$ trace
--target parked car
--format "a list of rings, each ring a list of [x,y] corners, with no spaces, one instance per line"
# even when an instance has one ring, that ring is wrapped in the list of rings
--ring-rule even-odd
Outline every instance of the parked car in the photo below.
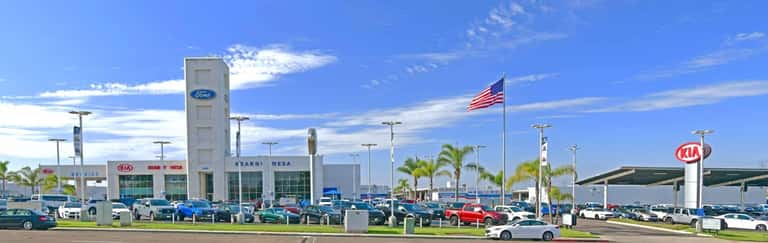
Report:
[[[334,208],[327,206],[319,206],[311,205],[301,210],[300,216],[300,220],[301,224],[311,223],[324,224],[340,224],[342,221],[342,214]]]
[[[112,218],[115,219],[120,219],[120,213],[123,212],[130,212],[130,210],[125,204],[121,203],[114,202],[113,204],[112,202]]]
[[[78,218],[81,216],[82,204],[78,202],[67,202],[59,207],[57,210],[57,216],[60,218]]]
[[[632,209],[631,211],[637,215],[637,219],[636,220],[652,222],[658,221],[659,219],[656,215],[648,210],[643,208],[638,208],[640,209]]]
[[[696,213],[696,209],[680,208],[674,208],[672,213],[666,215],[663,221],[669,224],[687,224],[695,227],[699,217]]]
[[[494,211],[506,214],[508,219],[511,221],[515,221],[523,219],[534,219],[536,218],[535,214],[524,210],[518,207],[514,206],[506,206],[500,205],[494,207]]]
[[[4,210],[0,210],[0,228],[22,228],[26,230],[38,229],[42,229],[46,230],[57,226],[57,223],[54,217],[49,216],[45,213],[41,211],[32,209],[6,209]]]
[[[217,209],[216,210],[216,218],[220,221],[230,221],[234,216],[239,214],[240,210],[240,206],[236,203],[222,203],[213,208]],[[243,218],[246,223],[254,223],[255,219],[254,215],[248,211],[249,209],[243,204],[243,211],[245,212]]]
[[[139,220],[143,217],[160,220],[168,220],[172,219],[173,215],[177,210],[172,206],[168,200],[160,198],[145,198],[136,201],[133,205],[133,214],[135,219]]]
[[[615,216],[612,212],[606,209],[600,208],[586,208],[584,209],[579,211],[579,216],[582,218],[592,218],[600,220],[607,220],[605,219],[611,218]]]
[[[288,223],[300,223],[300,215],[292,213],[288,211],[283,208],[268,208],[257,213],[256,217],[260,222],[265,223],[271,223],[284,224],[288,219]]]
[[[560,231],[559,226],[547,223],[543,221],[535,220],[522,220],[515,223],[505,225],[489,227],[486,231],[486,237],[493,239],[507,240],[518,239],[538,239],[546,241],[550,241],[560,236]]]
[[[217,216],[216,211],[213,207],[210,202],[203,200],[187,200],[182,203],[177,204],[175,213],[177,220],[182,221],[186,218],[195,218],[198,220],[209,220]],[[229,217],[226,219],[229,220]]]
[[[458,209],[456,210],[463,208],[466,203],[462,202],[454,202],[450,203],[447,203],[444,207],[446,210],[451,209]]]
[[[450,209],[446,211],[446,217],[449,218],[451,224],[455,226],[460,223],[467,225],[477,222],[483,223],[487,227],[494,225],[499,225],[506,224],[508,219],[506,214],[496,212],[491,208],[485,205],[479,204],[465,204],[463,208],[459,210]]]
[[[77,198],[68,195],[58,194],[34,194],[29,198],[32,200],[38,200],[43,202],[44,206],[48,208],[49,212],[55,213],[58,208],[62,205],[68,202],[78,202]]]
[[[425,226],[431,225],[431,220],[432,216],[430,212],[416,204],[399,203],[395,202],[395,210],[394,215],[396,219],[397,223],[403,222],[406,217],[410,217],[414,218],[417,225],[420,223]],[[388,219],[392,215],[391,208],[388,206],[383,206],[378,208],[383,212]]]
[[[746,214],[728,213],[714,218],[724,219],[724,228],[726,229],[730,228],[739,229],[746,229],[751,230],[766,231],[768,225],[768,221],[754,218]]]
[[[332,206],[332,199],[329,197],[320,197],[318,205],[321,206]]]
[[[279,207],[283,208],[288,211],[297,214],[299,214],[301,210],[297,205],[293,204],[287,204],[289,205],[284,205],[276,206],[274,207]]]
[[[614,217],[623,219],[623,218],[636,220],[637,218],[638,220],[638,215],[628,209],[621,207],[615,207],[609,210],[613,213]]]
[[[665,219],[667,215],[671,213],[672,209],[666,205],[653,205],[649,207],[649,210],[656,215],[659,219],[659,220],[663,220]]]
[[[362,202],[354,202],[350,207],[350,209],[357,210],[368,210],[369,224],[376,225],[382,225],[385,223],[386,219],[385,213],[383,211],[371,206],[370,204]],[[344,216],[342,213],[342,217]]]
[[[425,202],[420,204],[419,205],[423,208],[425,208],[432,211],[432,218],[433,220],[440,219],[445,219],[445,208],[442,207],[439,203],[435,202]]]
[[[509,205],[514,206],[515,206],[525,211],[535,213],[535,207],[529,203],[528,202],[520,201],[514,201]]]
[[[5,199],[0,199],[0,210],[3,210],[7,208],[7,200]]]

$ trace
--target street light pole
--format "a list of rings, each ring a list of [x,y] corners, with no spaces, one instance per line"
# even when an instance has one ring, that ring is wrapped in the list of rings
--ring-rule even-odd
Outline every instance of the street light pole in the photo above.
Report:
[[[166,196],[167,192],[165,191],[166,177],[166,165],[164,161],[164,145],[172,143],[169,141],[154,141],[153,144],[159,144],[160,146],[161,153],[160,158],[160,162],[162,167],[161,170],[163,182],[161,186],[161,194],[163,198],[167,199]]]
[[[271,171],[272,165],[271,167],[272,159],[272,146],[278,144],[278,142],[270,141],[268,142],[262,142],[263,145],[268,145],[268,162],[267,162],[269,166],[265,167],[265,171],[267,167],[270,171],[267,173],[272,173]],[[273,174],[272,177],[274,178]],[[273,180],[274,182],[274,179]],[[263,201],[263,198],[262,199]]]
[[[237,121],[237,125],[236,144],[236,153],[238,169],[238,186],[239,206],[238,221],[240,224],[244,224],[243,214],[244,216],[243,210],[242,187],[242,162],[240,161],[241,141],[240,135],[241,127],[241,122],[249,120],[249,117],[239,116],[229,118],[236,121]]]
[[[62,193],[61,183],[62,177],[61,179],[60,149],[60,142],[63,142],[67,140],[65,139],[52,138],[47,140],[56,142],[57,160],[56,176],[57,178],[57,193]]]
[[[696,130],[691,133],[700,136],[700,146],[699,150],[700,160],[697,166],[698,175],[697,180],[698,180],[697,185],[697,213],[699,216],[703,216],[703,166],[705,154],[705,146],[704,139],[706,135],[714,133],[714,130],[706,129],[702,130]],[[703,230],[702,223],[703,220],[698,220],[696,227],[697,232],[701,232]]]
[[[84,131],[83,126],[82,117],[92,114],[91,112],[87,111],[71,111],[68,113],[72,114],[77,115],[79,120],[80,138],[80,164],[81,190],[82,195],[81,199],[82,203],[87,203],[85,188],[86,184],[84,172]]]
[[[481,145],[475,145],[476,156],[475,167],[476,165],[475,182],[475,195],[477,203],[480,204],[480,200],[478,190],[479,182],[478,184],[479,179],[480,169],[480,150],[481,148],[485,148],[487,146]],[[503,201],[499,204],[503,205],[506,203]],[[502,194],[502,198],[506,198],[503,196]]]
[[[361,146],[367,147],[368,151],[368,175],[367,173],[368,181],[368,193],[367,197],[369,201],[372,201],[371,196],[371,189],[372,185],[371,178],[371,147],[377,146],[377,144],[361,144]]]
[[[352,192],[353,190],[353,201],[357,199],[356,182],[356,178],[357,174],[353,171]],[[353,165],[357,164],[357,159],[359,156],[359,154],[354,153],[349,155],[353,158]]]
[[[573,153],[572,162],[573,173],[572,186],[572,209],[570,213],[575,214],[576,210],[576,206],[575,189],[577,179],[576,164],[576,158],[577,150],[581,149],[577,144],[573,144],[569,149]]]
[[[391,214],[389,218],[389,227],[397,227],[397,220],[394,214],[395,210],[394,209],[394,155],[394,126],[402,124],[402,122],[398,121],[386,121],[381,123],[384,125],[388,125],[390,128],[390,152],[391,172],[390,205]]]
[[[543,164],[541,160],[541,149],[543,145],[543,141],[544,131],[545,128],[549,128],[552,126],[549,124],[535,124],[531,127],[539,130],[539,135],[538,144],[540,155],[539,166],[538,171],[537,188],[536,203],[536,218],[542,218],[541,205],[542,188],[543,178]]]

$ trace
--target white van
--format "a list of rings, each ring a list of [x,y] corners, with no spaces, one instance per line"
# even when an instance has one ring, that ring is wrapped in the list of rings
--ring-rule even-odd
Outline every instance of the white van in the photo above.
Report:
[[[319,206],[332,206],[332,199],[329,197],[321,197],[319,200]]]

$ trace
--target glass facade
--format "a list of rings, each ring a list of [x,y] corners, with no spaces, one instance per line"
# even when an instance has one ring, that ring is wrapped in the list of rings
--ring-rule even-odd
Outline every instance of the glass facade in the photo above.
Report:
[[[205,191],[206,199],[210,201],[213,201],[213,193],[214,195],[213,188],[214,190],[213,181],[214,181],[212,173],[206,173],[205,176],[205,186],[206,184]]]
[[[275,200],[279,200],[284,197],[289,198],[294,198],[298,201],[304,199],[309,199],[311,191],[310,188],[310,175],[309,171],[303,171],[299,172],[275,172]]]
[[[166,199],[172,201],[187,200],[187,175],[165,175],[165,181]]]
[[[243,200],[246,201],[261,199],[263,191],[263,187],[262,172],[242,172],[243,196]],[[239,194],[238,172],[228,172],[228,198],[231,200],[235,200],[239,199]]]
[[[119,187],[119,195],[121,199],[131,199],[150,198],[154,196],[153,191],[153,175],[119,175],[118,181]]]

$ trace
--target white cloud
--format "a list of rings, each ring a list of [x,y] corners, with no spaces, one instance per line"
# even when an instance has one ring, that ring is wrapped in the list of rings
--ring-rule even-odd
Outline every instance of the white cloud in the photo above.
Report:
[[[449,52],[429,52],[425,53],[405,54],[399,55],[398,57],[406,59],[416,59],[430,61],[434,62],[445,63],[459,59],[471,54],[471,52],[463,51],[451,51]]]
[[[725,43],[727,45],[734,45],[744,41],[753,41],[761,39],[765,37],[765,33],[761,32],[753,32],[749,33],[739,33],[736,35],[727,39]]]
[[[531,103],[519,105],[508,105],[508,111],[513,112],[538,111],[547,110],[580,107],[597,103],[606,99],[607,98],[601,97],[583,97],[581,98],[567,99],[561,100]]]
[[[370,80],[368,83],[361,85],[361,87],[369,89],[375,88],[383,84],[385,82],[383,81],[382,81],[374,79],[375,80]]]
[[[282,75],[303,72],[325,66],[336,61],[336,57],[315,51],[296,52],[283,45],[272,45],[260,48],[237,44],[228,48],[226,54],[221,57],[229,64],[231,76],[230,88],[234,90],[258,87],[273,81]],[[172,80],[158,81],[134,85],[117,82],[112,82],[96,84],[92,84],[86,89],[48,91],[41,93],[40,97],[66,98],[98,96],[141,95],[174,94],[183,93],[185,89],[184,81],[180,79]]]
[[[508,78],[506,79],[508,84],[521,83],[530,82],[534,82],[542,80],[549,78],[555,77],[559,75],[558,73],[543,73],[539,74],[533,74],[527,75]]]
[[[756,96],[764,95],[768,94],[768,81],[759,80],[754,81],[728,82],[692,88],[670,90],[651,94],[645,96],[625,103],[614,106],[592,110],[589,112],[609,112],[632,111],[648,111],[677,108],[718,103],[728,99],[734,98]]]

